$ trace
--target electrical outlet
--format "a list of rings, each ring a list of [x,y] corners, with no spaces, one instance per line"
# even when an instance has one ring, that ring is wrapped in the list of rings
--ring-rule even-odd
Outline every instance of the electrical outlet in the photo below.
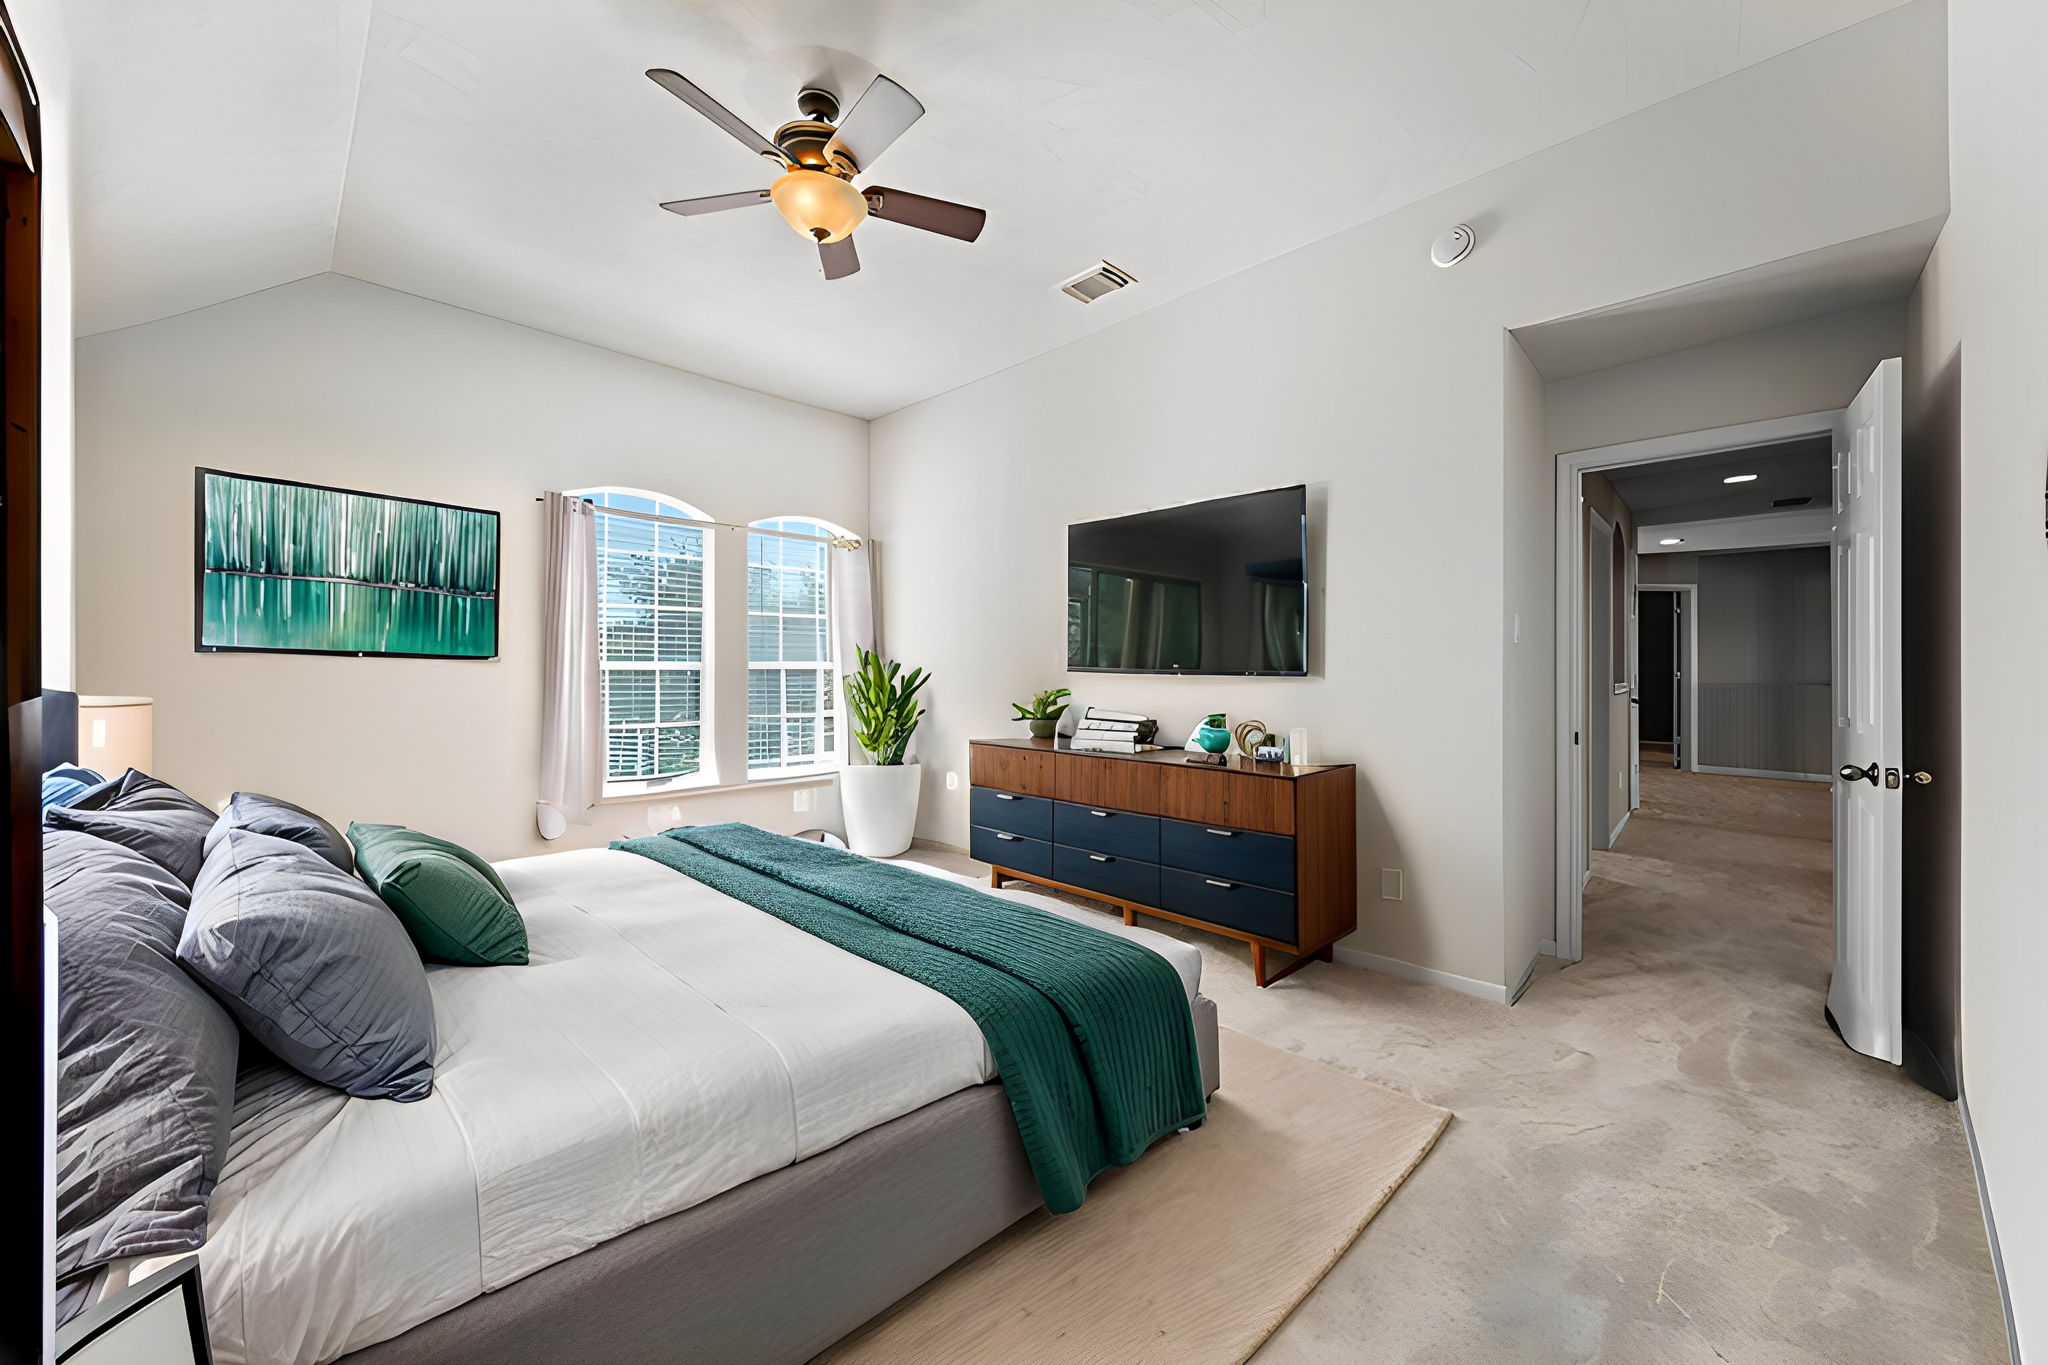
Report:
[[[814,791],[808,787],[793,788],[793,812],[807,812],[813,809]]]
[[[1380,897],[1385,900],[1398,901],[1403,900],[1403,874],[1400,869],[1382,868],[1380,872]]]
[[[955,771],[948,771],[945,777],[946,789],[950,791],[957,790],[959,786],[959,774]]]

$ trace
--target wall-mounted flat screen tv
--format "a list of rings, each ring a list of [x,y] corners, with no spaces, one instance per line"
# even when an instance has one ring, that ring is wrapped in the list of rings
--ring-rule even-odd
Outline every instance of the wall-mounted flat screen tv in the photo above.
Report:
[[[1298,485],[1069,526],[1068,569],[1068,667],[1080,671],[1266,676],[1305,676],[1308,662],[1308,583],[1306,563],[1306,488]]]
[[[494,658],[498,647],[499,515],[490,511],[203,469],[197,469],[195,647],[200,652],[251,651],[427,658]]]

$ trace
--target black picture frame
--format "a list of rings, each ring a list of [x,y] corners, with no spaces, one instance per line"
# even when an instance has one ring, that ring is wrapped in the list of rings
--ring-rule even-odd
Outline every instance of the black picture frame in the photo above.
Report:
[[[207,654],[255,653],[305,655],[338,658],[368,658],[487,662],[498,660],[502,639],[503,577],[503,519],[498,510],[201,466],[194,470],[193,601],[193,644],[195,652]],[[254,483],[260,483],[487,516],[495,523],[494,540],[491,640],[489,654],[466,654],[211,644],[204,639],[206,482],[209,475]]]

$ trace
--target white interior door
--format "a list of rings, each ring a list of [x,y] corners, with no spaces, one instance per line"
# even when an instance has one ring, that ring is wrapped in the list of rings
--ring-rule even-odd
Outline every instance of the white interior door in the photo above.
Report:
[[[1896,1063],[1902,1060],[1901,756],[1900,493],[1901,361],[1883,361],[1841,418],[1835,438],[1835,520],[1833,536],[1834,760],[1837,770],[1833,808],[1834,926],[1833,973],[1828,994],[1829,1018],[1852,1049]]]

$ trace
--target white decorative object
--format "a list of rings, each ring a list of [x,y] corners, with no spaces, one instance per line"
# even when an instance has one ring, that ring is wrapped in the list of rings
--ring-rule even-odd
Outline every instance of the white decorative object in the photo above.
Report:
[[[146,773],[154,769],[153,732],[153,700],[147,697],[86,695],[78,697],[78,762],[107,778],[118,778],[130,767]]]
[[[921,765],[915,762],[899,764],[850,764],[840,769],[839,783],[849,846],[856,853],[872,857],[893,857],[906,851],[912,842],[920,793]]]
[[[1309,741],[1307,727],[1294,727],[1289,731],[1288,762],[1297,765],[1309,765],[1312,761],[1309,755]]]

